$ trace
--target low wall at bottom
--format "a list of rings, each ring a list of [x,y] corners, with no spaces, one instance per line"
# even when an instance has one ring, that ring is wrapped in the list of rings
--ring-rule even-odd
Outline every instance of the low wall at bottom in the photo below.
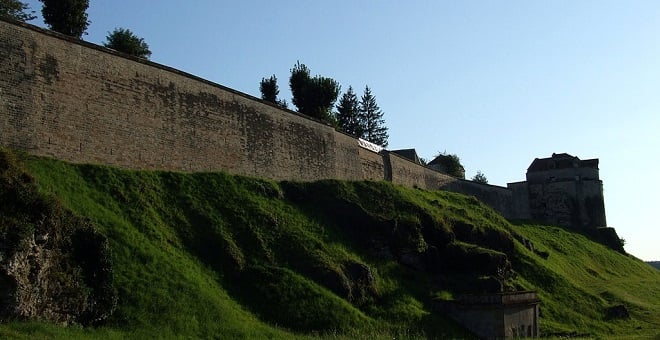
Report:
[[[472,296],[454,301],[435,301],[434,306],[435,311],[445,314],[459,323],[481,338],[490,339],[540,337],[539,324],[539,301],[535,292],[516,292],[477,296]]]

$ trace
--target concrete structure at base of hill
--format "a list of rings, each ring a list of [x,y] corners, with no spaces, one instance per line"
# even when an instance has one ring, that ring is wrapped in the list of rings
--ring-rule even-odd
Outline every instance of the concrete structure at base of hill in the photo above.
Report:
[[[484,339],[527,338],[540,336],[539,326],[540,302],[535,292],[514,292],[483,295],[471,295],[463,296],[455,301],[448,301],[438,300],[434,302],[434,310],[447,315],[470,330],[476,335]]]
[[[605,220],[596,162],[578,163],[579,167],[561,168],[561,176],[551,174],[554,169],[528,171],[528,181],[503,187],[478,183],[450,176],[422,164],[413,149],[392,152],[345,134],[328,125],[245,94],[160,64],[128,56],[106,48],[23,23],[0,19],[0,145],[76,163],[98,163],[130,169],[185,171],[224,171],[234,174],[282,180],[310,181],[325,179],[360,180],[384,180],[403,185],[431,190],[446,190],[474,196],[510,219],[538,219],[543,222],[589,227],[604,224]],[[577,170],[574,184],[569,180]]]

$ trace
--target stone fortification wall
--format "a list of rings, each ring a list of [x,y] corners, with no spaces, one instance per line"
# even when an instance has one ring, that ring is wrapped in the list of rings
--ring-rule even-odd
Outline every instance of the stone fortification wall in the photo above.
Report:
[[[305,181],[323,179],[368,180],[388,180],[398,184],[429,189],[445,189],[473,195],[508,216],[511,196],[507,189],[460,180],[432,170],[386,151],[378,153],[360,147],[357,139],[322,123],[288,110],[283,110],[259,99],[159,64],[123,55],[102,47],[25,24],[0,20],[0,145],[22,149],[34,154],[52,157],[76,163],[99,163],[133,169],[151,169],[185,171],[206,171],[221,170],[236,174],[283,180]]]
[[[579,229],[592,229],[606,226],[604,203],[602,192],[602,182],[598,180],[576,180],[572,181],[560,181],[541,184],[528,184],[529,190],[529,201],[531,218],[548,223],[571,227]]]
[[[387,178],[394,183],[411,187],[428,188],[426,184],[425,168],[397,154],[388,152],[385,156],[386,160],[386,166],[390,166],[391,172],[390,170],[391,177]],[[439,189],[437,188],[429,188],[432,189]]]
[[[511,214],[508,218],[521,220],[524,219],[530,219],[531,217],[530,207],[529,200],[529,190],[527,182],[517,182],[513,183],[508,183],[507,188],[511,191],[512,195],[512,199]]]
[[[354,138],[337,132],[331,127],[288,111],[282,110],[252,97],[151,62],[122,57],[106,49],[24,25],[18,26],[0,21],[0,94],[2,134],[0,140],[2,144],[24,149],[36,154],[77,162],[101,163],[136,169],[163,169],[185,171],[227,170],[231,173],[279,179],[312,180],[322,178],[360,179],[374,177],[369,174],[363,176],[359,148]]]
[[[483,202],[487,204],[502,214],[505,218],[515,218],[518,214],[513,211],[513,196],[511,191],[504,187],[490,185],[486,185],[465,180],[457,180],[448,184],[442,189],[446,190],[474,196]]]
[[[358,151],[361,164],[361,172],[364,180],[368,180],[377,181],[385,180],[385,168],[382,155],[369,150],[360,147]]]

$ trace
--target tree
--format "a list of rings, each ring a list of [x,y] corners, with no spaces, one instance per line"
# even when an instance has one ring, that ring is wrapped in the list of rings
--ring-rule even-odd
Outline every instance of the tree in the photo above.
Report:
[[[291,76],[289,80],[290,88],[293,96],[292,101],[300,113],[328,122],[332,122],[334,117],[330,113],[339,94],[340,88],[339,84],[333,79],[320,76],[311,77],[309,69],[303,64],[297,63],[291,71]]]
[[[270,78],[266,79],[267,78],[262,78],[260,85],[261,98],[266,101],[274,103],[283,108],[288,108],[288,104],[287,104],[286,100],[281,100],[277,98],[279,91],[279,87],[277,84],[277,78],[274,74]]]
[[[310,72],[306,65],[302,64],[298,61],[291,70],[291,75],[289,79],[289,84],[292,95],[292,103],[297,107],[299,112],[303,113],[305,106],[305,91],[310,79]]]
[[[465,172],[464,168],[460,162],[459,157],[455,154],[450,154],[443,152],[437,155],[432,161],[428,163],[428,166],[434,169],[458,178],[465,179]]]
[[[30,11],[29,5],[22,2],[18,0],[0,0],[0,16],[8,17],[12,19],[25,22],[35,19],[34,11]]]
[[[486,176],[479,170],[478,170],[476,175],[471,180],[477,183],[488,184],[488,181]]]
[[[131,31],[129,29],[119,28],[115,28],[114,32],[109,32],[104,46],[127,54],[141,58],[147,59],[152,55],[148,45],[144,40],[144,39],[137,36]]]
[[[279,89],[277,83],[277,79],[275,75],[272,75],[269,79],[263,78],[261,79],[260,86],[261,98],[266,101],[274,103],[278,102],[277,101],[277,96],[279,93]]]
[[[89,6],[89,0],[38,0],[43,3],[42,11],[42,15],[45,23],[54,31],[77,38],[81,38],[90,23],[86,11]]]
[[[359,100],[353,90],[352,86],[349,86],[347,92],[343,94],[337,106],[338,113],[337,111],[336,117],[339,128],[343,131],[359,138],[363,137],[364,130],[360,120]]]
[[[371,89],[366,85],[363,96],[361,98],[359,105],[360,119],[363,129],[363,138],[373,143],[386,147],[388,143],[388,131],[383,118],[384,113],[380,109],[376,102],[375,96],[371,93]]]

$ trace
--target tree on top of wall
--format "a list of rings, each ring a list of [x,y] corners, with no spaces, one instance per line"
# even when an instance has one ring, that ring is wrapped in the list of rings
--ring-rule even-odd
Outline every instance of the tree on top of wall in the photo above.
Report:
[[[360,138],[363,136],[363,125],[360,119],[359,102],[357,96],[353,90],[352,86],[349,86],[347,92],[342,95],[337,106],[336,118],[339,129],[345,132]]]
[[[109,32],[104,46],[115,50],[121,52],[141,58],[149,59],[151,52],[148,45],[143,38],[136,36],[133,32],[128,29],[120,28],[115,28],[114,32]]]
[[[428,163],[428,166],[435,169],[455,177],[460,178],[465,178],[465,171],[463,166],[460,162],[460,158],[455,154],[450,154],[443,152],[437,155],[432,161]]]
[[[472,178],[472,181],[483,184],[488,184],[488,180],[484,173],[479,170],[478,170],[476,175]]]
[[[385,147],[388,145],[388,130],[386,126],[383,117],[384,114],[379,107],[376,102],[375,96],[371,92],[370,86],[366,86],[362,97],[359,104],[359,119],[362,125],[363,131],[363,138],[368,141]]]
[[[77,38],[81,38],[90,23],[86,11],[89,6],[89,0],[38,0],[43,3],[42,11],[42,15],[45,23],[54,31]]]
[[[287,109],[288,107],[286,100],[282,100],[277,98],[279,91],[279,87],[277,83],[277,78],[274,74],[269,78],[262,78],[260,85],[261,98],[266,101],[271,102],[283,108]]]
[[[291,70],[291,75],[289,81],[290,88],[293,96],[292,101],[300,113],[310,116],[323,121],[333,123],[334,117],[331,112],[340,90],[339,84],[334,80],[330,78],[319,76],[311,77],[309,69],[298,61]]]
[[[18,0],[0,0],[0,16],[5,17],[24,22],[32,20],[36,18],[34,14],[35,12],[30,10],[29,5],[22,2]]]

